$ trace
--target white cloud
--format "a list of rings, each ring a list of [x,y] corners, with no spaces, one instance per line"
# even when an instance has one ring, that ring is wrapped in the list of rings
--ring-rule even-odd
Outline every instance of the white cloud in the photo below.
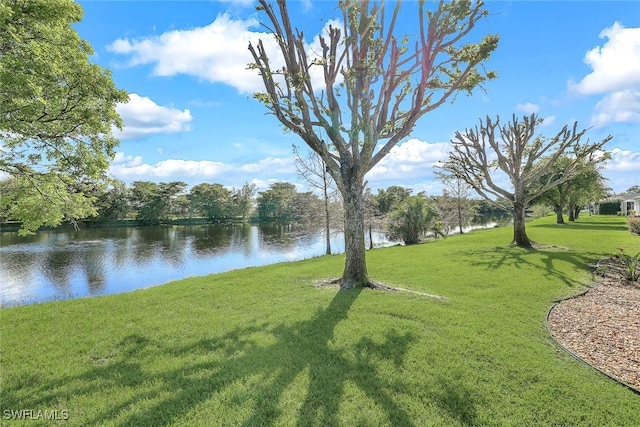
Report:
[[[164,160],[153,165],[143,163],[141,156],[136,156],[133,161],[117,161],[125,157],[116,156],[109,170],[111,174],[120,179],[127,180],[131,178],[146,180],[152,180],[159,177],[179,179],[182,177],[196,177],[200,179],[205,180],[216,177],[230,169],[228,165],[220,162],[210,161],[196,161],[176,159],[172,159]]]
[[[384,158],[366,175],[366,179],[373,181],[406,179],[404,180],[414,180],[433,176],[433,166],[439,162],[445,160],[448,156],[450,145],[449,143],[431,143],[414,138],[394,147],[385,158]]]
[[[130,156],[132,155],[127,156],[122,152],[117,152],[112,162],[112,163],[121,165],[129,167],[134,167],[142,164],[142,156]]]
[[[161,133],[176,133],[190,130],[190,123],[192,119],[189,109],[181,110],[171,107],[160,106],[148,97],[144,97],[132,92],[129,96],[129,102],[117,105],[116,110],[122,118],[124,125],[122,130],[114,130],[114,135],[118,138],[123,140],[141,138],[152,134]]]
[[[126,182],[134,180],[180,180],[187,181],[190,185],[215,180],[225,185],[241,185],[245,182],[256,180],[263,182],[276,181],[285,179],[291,181],[295,180],[296,174],[293,157],[283,158],[268,157],[257,162],[237,165],[208,160],[194,161],[196,160],[168,159],[153,164],[145,163],[141,156],[130,156],[118,151],[109,169],[110,174]]]
[[[614,148],[611,152],[611,160],[608,161],[604,169],[611,172],[634,172],[637,174],[638,184],[640,184],[640,152],[633,152],[629,150],[625,150],[618,148]]]
[[[526,114],[530,114],[537,113],[539,110],[539,105],[528,102],[524,104],[517,104],[515,109],[525,112]]]
[[[209,108],[212,107],[219,107],[223,105],[223,103],[219,101],[205,101],[200,99],[197,99],[189,101],[189,105],[193,107]]]
[[[608,178],[607,185],[611,187],[615,193],[620,193],[634,185],[640,185],[640,151],[635,152],[618,148],[611,149],[611,158],[604,166],[603,171],[603,175]]]
[[[631,87],[638,87],[640,83],[640,28],[625,28],[617,22],[611,27],[603,29],[599,37],[609,39],[603,46],[597,46],[586,53],[584,61],[593,71],[585,76],[579,83],[569,82],[569,89],[587,95],[617,91]]]
[[[255,70],[247,70],[247,66],[253,59],[248,49],[249,41],[255,45],[261,36],[267,52],[271,58],[277,58],[275,41],[263,33],[253,32],[249,29],[259,25],[257,19],[234,20],[227,14],[221,14],[210,25],[184,30],[175,30],[166,32],[160,35],[131,40],[127,39],[118,39],[108,46],[109,51],[130,56],[127,66],[155,64],[153,73],[158,76],[171,76],[179,74],[187,74],[211,82],[221,82],[237,88],[242,92],[250,93],[261,89],[261,80]]]
[[[250,173],[263,173],[270,172],[295,174],[296,170],[293,157],[283,158],[279,158],[267,157],[269,158],[261,159],[259,162],[242,165],[238,169],[243,172]]]
[[[234,20],[227,14],[221,14],[209,25],[190,29],[169,31],[157,36],[152,36],[135,39],[117,39],[106,48],[115,53],[129,56],[129,60],[122,66],[132,66],[154,64],[153,73],[158,76],[173,76],[179,74],[185,74],[213,83],[222,83],[235,87],[240,93],[251,93],[265,90],[257,70],[248,70],[246,66],[254,61],[248,47],[251,42],[255,47],[260,38],[274,70],[282,68],[284,61],[274,37],[266,33],[250,30],[260,25],[256,19]],[[311,68],[311,73],[316,89],[321,90],[323,79],[322,70],[320,66]],[[315,55],[322,53],[317,35],[307,49],[310,62]],[[329,24],[340,24],[336,21],[330,20],[324,25],[323,34],[327,34]]]
[[[259,191],[263,191],[268,189],[270,185],[271,185],[277,182],[279,182],[282,180],[274,179],[264,179],[254,178],[249,182],[254,185],[255,185],[257,190]]]
[[[238,5],[244,7],[251,6],[254,2],[254,0],[218,0],[219,2],[224,3],[229,3]]]
[[[516,109],[523,112],[528,115],[533,114],[537,114],[540,109],[540,105],[528,102],[523,104],[517,104]],[[543,127],[548,127],[552,125],[555,121],[556,117],[554,114],[550,116],[544,117],[542,123],[538,126]],[[539,115],[537,117],[541,118]]]
[[[640,122],[640,28],[626,28],[616,21],[612,26],[604,29],[600,34],[600,38],[607,39],[603,46],[597,46],[587,52],[583,61],[593,70],[579,82],[569,81],[567,85],[569,92],[580,95],[605,94],[604,98],[597,103],[591,118],[591,124],[599,128],[615,122],[621,122],[636,123]]]
[[[614,122],[619,122],[640,123],[640,90],[625,90],[610,94],[598,102],[595,107],[591,120],[592,124],[597,127],[601,127]],[[637,72],[640,74],[640,67]]]
[[[616,21],[612,27],[606,28],[600,33],[600,38],[608,39],[603,46],[597,46],[587,52],[584,61],[592,69],[591,73],[587,75],[578,83],[568,82],[569,89],[578,93],[586,95],[613,92],[640,87],[640,28],[626,28]]]
[[[551,115],[544,118],[543,117],[543,121],[540,125],[540,127],[547,127],[552,125],[555,121],[556,117],[555,115]]]
[[[313,5],[312,0],[302,0],[303,8],[304,12],[308,12],[313,9]]]

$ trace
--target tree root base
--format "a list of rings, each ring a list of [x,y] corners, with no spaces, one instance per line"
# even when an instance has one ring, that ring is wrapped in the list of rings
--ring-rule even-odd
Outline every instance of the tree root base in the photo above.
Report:
[[[360,288],[364,288],[392,292],[403,292],[444,301],[448,300],[448,298],[440,295],[431,294],[404,288],[391,286],[369,279],[365,285]],[[338,278],[334,279],[327,279],[316,282],[316,287],[334,286],[338,286],[340,291],[355,289],[359,287],[351,284],[351,286],[343,284],[342,278]]]

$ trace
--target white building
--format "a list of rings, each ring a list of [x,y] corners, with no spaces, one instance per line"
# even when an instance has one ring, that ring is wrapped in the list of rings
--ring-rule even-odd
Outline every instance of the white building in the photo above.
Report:
[[[621,204],[621,212],[623,216],[627,216],[631,215],[640,216],[640,192],[635,194],[629,194],[623,197]]]

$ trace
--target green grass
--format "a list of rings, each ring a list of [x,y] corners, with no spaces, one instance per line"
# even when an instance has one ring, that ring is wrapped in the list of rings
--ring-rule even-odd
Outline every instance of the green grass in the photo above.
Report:
[[[157,426],[164,425],[272,425],[529,426],[640,426],[640,396],[560,351],[545,327],[546,313],[556,299],[576,293],[591,279],[589,265],[623,246],[629,253],[640,251],[640,238],[629,233],[622,218],[593,216],[565,225],[555,225],[551,216],[528,224],[529,237],[549,247],[533,251],[507,247],[512,234],[509,228],[483,230],[417,246],[377,249],[368,253],[369,271],[376,281],[448,297],[445,302],[406,293],[388,293],[370,290],[337,292],[335,288],[313,288],[314,280],[338,276],[345,260],[339,255],[190,279],[125,294],[0,309],[1,344],[0,423],[38,425],[35,421],[7,421],[6,410],[67,410],[69,420],[58,422],[67,425]]]

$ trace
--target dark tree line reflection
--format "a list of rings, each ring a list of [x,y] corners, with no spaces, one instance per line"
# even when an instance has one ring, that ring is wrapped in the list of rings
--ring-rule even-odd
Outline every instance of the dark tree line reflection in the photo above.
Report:
[[[156,285],[184,277],[214,273],[244,267],[322,255],[324,248],[322,230],[298,230],[290,225],[265,223],[258,225],[242,223],[232,224],[114,228],[90,228],[78,230],[61,230],[43,231],[33,235],[20,237],[15,233],[0,233],[0,304],[9,305],[120,292]],[[338,250],[343,246],[342,237],[336,234],[334,245]]]

